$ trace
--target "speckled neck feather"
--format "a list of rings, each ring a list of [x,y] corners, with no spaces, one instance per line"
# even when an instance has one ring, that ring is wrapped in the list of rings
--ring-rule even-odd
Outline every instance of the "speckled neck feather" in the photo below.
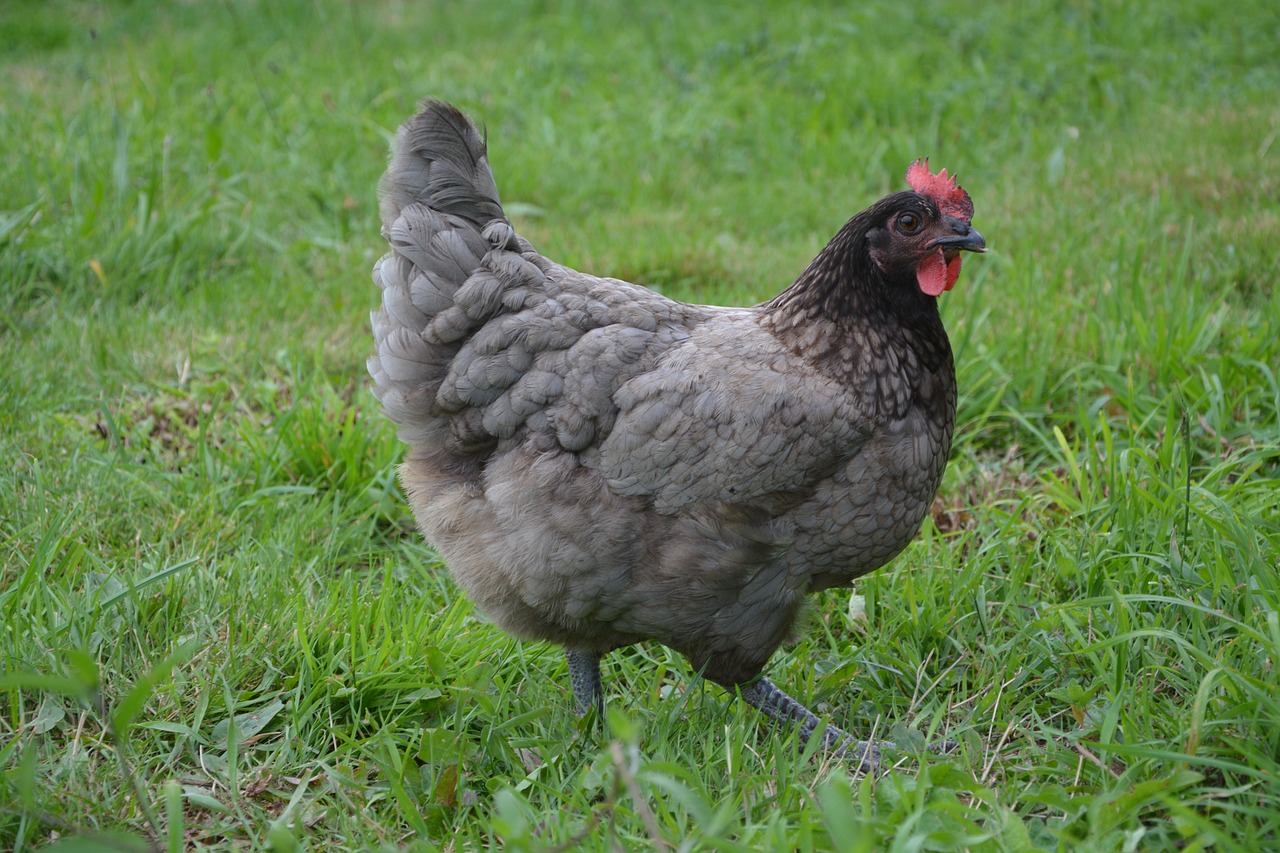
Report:
[[[903,202],[903,193],[887,197],[853,218],[840,230],[790,287],[762,306],[761,324],[797,353],[842,382],[865,384],[867,373],[885,360],[931,373],[951,363],[952,355],[935,299],[924,297],[912,281],[898,284],[886,281],[867,253],[867,231],[890,216]],[[874,382],[862,386],[875,388]]]

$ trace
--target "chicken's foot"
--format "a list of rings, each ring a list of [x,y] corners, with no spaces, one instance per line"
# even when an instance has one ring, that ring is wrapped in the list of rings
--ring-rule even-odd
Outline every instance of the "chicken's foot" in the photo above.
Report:
[[[598,714],[603,715],[604,707],[604,696],[600,668],[600,655],[593,652],[571,649],[565,649],[572,689],[574,693],[579,716],[584,716],[594,708]]]
[[[776,722],[797,725],[802,741],[806,742],[823,723],[819,718],[798,701],[781,690],[765,677],[761,677],[750,684],[739,686],[741,698]],[[883,741],[876,743],[855,740],[851,735],[834,726],[827,725],[821,730],[824,748],[849,761],[855,768],[865,772],[873,772],[879,767],[880,747],[893,748],[894,744]]]

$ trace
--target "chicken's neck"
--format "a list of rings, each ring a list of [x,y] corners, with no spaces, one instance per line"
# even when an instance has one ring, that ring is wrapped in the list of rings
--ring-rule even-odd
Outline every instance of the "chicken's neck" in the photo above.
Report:
[[[934,299],[920,292],[915,282],[886,282],[868,256],[863,231],[847,227],[836,236],[792,285],[761,307],[760,323],[786,346],[809,361],[817,369],[850,388],[883,393],[886,374],[896,374],[904,388],[945,390],[937,384],[955,386],[951,349]],[[899,409],[902,402],[901,389],[890,393],[897,400],[877,399],[877,408]]]

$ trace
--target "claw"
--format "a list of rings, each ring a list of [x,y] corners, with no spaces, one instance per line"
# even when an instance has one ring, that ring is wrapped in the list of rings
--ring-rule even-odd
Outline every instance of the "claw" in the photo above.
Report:
[[[838,757],[850,764],[853,769],[864,774],[873,774],[879,772],[881,765],[881,747],[888,749],[894,749],[894,744],[886,742],[855,741],[837,749],[835,753]]]
[[[850,764],[854,770],[864,773],[875,773],[880,770],[883,752],[896,750],[895,742],[882,740],[876,741],[855,740],[851,735],[834,726],[823,726],[822,721],[802,704],[771,683],[767,678],[761,677],[751,684],[740,688],[742,698],[775,722],[797,725],[802,741],[806,741],[820,730],[825,749]],[[944,741],[927,747],[930,752],[947,753],[958,748],[959,744],[954,741]]]

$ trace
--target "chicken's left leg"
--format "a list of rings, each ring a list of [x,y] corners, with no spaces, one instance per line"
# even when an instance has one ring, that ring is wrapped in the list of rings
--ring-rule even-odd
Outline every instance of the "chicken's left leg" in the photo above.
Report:
[[[797,725],[802,741],[806,742],[822,724],[822,720],[763,676],[750,684],[739,688],[742,698],[774,721]],[[850,761],[856,768],[866,772],[877,770],[880,756],[879,745],[892,749],[894,744],[882,741],[878,744],[865,741],[857,741],[849,734],[834,726],[825,726],[822,731],[822,737],[825,748]]]
[[[596,653],[566,648],[566,655],[572,688],[576,699],[577,711],[580,716],[586,715],[593,707],[602,716],[604,708],[603,688],[599,665],[601,656]]]

